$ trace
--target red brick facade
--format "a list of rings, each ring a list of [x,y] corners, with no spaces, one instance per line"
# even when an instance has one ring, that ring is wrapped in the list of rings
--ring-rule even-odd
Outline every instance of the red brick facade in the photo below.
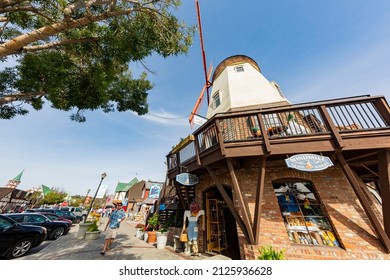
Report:
[[[320,172],[303,172],[287,168],[284,161],[269,161],[266,166],[265,187],[263,197],[260,227],[259,245],[250,245],[237,225],[237,228],[241,259],[253,260],[258,256],[260,247],[271,245],[278,250],[284,250],[285,259],[338,259],[357,260],[374,259],[390,259],[390,255],[385,250],[375,233],[366,214],[360,204],[357,197],[342,170],[340,166],[336,165]],[[311,182],[333,225],[336,234],[341,244],[341,248],[337,247],[305,245],[293,244],[289,239],[272,185],[275,180],[292,179],[292,178]],[[253,224],[255,205],[256,188],[258,177],[258,170],[253,160],[242,160],[241,167],[234,170],[236,174],[246,209]],[[197,200],[204,210],[203,192],[215,184],[207,174],[200,176],[200,181],[196,188]],[[218,170],[217,175],[224,186],[233,186],[228,170]],[[381,206],[367,190],[367,196],[375,213],[382,219]],[[237,196],[233,192],[233,203],[241,216],[240,204],[237,200]],[[204,237],[202,230],[199,235],[199,247],[203,249]]]

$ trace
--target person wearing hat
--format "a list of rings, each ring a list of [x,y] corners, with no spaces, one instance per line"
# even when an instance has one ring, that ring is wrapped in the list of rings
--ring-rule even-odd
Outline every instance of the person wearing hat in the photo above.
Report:
[[[116,204],[116,208],[111,214],[104,230],[106,233],[104,246],[101,252],[99,252],[103,255],[110,250],[115,238],[116,238],[117,231],[119,227],[121,222],[125,219],[126,215],[125,211],[122,208],[122,204],[123,203],[119,202]]]

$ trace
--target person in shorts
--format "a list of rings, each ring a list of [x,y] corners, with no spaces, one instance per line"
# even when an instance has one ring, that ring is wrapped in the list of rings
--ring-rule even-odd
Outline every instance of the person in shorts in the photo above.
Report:
[[[111,214],[104,230],[106,233],[104,246],[101,252],[100,253],[104,256],[105,252],[109,252],[116,236],[119,227],[121,222],[125,219],[126,215],[125,211],[122,208],[122,203],[120,202],[116,204],[116,208]]]

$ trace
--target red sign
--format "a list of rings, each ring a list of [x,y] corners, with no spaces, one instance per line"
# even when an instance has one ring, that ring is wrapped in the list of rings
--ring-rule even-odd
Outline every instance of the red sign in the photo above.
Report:
[[[91,198],[91,196],[86,196],[84,203],[84,204],[88,204]]]

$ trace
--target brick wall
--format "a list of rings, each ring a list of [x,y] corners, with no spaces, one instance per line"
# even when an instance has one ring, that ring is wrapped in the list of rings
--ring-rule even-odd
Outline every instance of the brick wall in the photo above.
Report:
[[[242,259],[255,259],[258,255],[258,249],[262,246],[272,245],[275,249],[284,250],[286,259],[390,259],[390,254],[386,253],[384,248],[376,236],[370,222],[347,179],[344,175],[340,166],[334,166],[320,172],[303,172],[286,168],[283,160],[267,162],[265,181],[264,198],[262,204],[262,211],[260,227],[259,245],[249,245],[241,230],[237,227],[239,239],[240,253]],[[342,248],[323,246],[302,245],[294,244],[289,240],[279,207],[272,185],[272,181],[291,178],[311,181],[329,216],[341,244]],[[249,160],[242,162],[242,168],[235,171],[244,201],[244,205],[249,213],[252,223],[254,218],[256,189],[258,174],[255,161]],[[201,176],[196,189],[197,201],[204,207],[202,199],[202,191],[215,184],[207,174]],[[221,169],[216,173],[224,185],[232,186],[232,182],[228,171]],[[382,222],[381,207],[368,191],[367,194],[377,215],[379,215]],[[236,196],[233,192],[233,202],[241,216],[242,210]],[[202,247],[203,240],[200,240],[200,249]],[[203,231],[198,235],[203,237]]]

